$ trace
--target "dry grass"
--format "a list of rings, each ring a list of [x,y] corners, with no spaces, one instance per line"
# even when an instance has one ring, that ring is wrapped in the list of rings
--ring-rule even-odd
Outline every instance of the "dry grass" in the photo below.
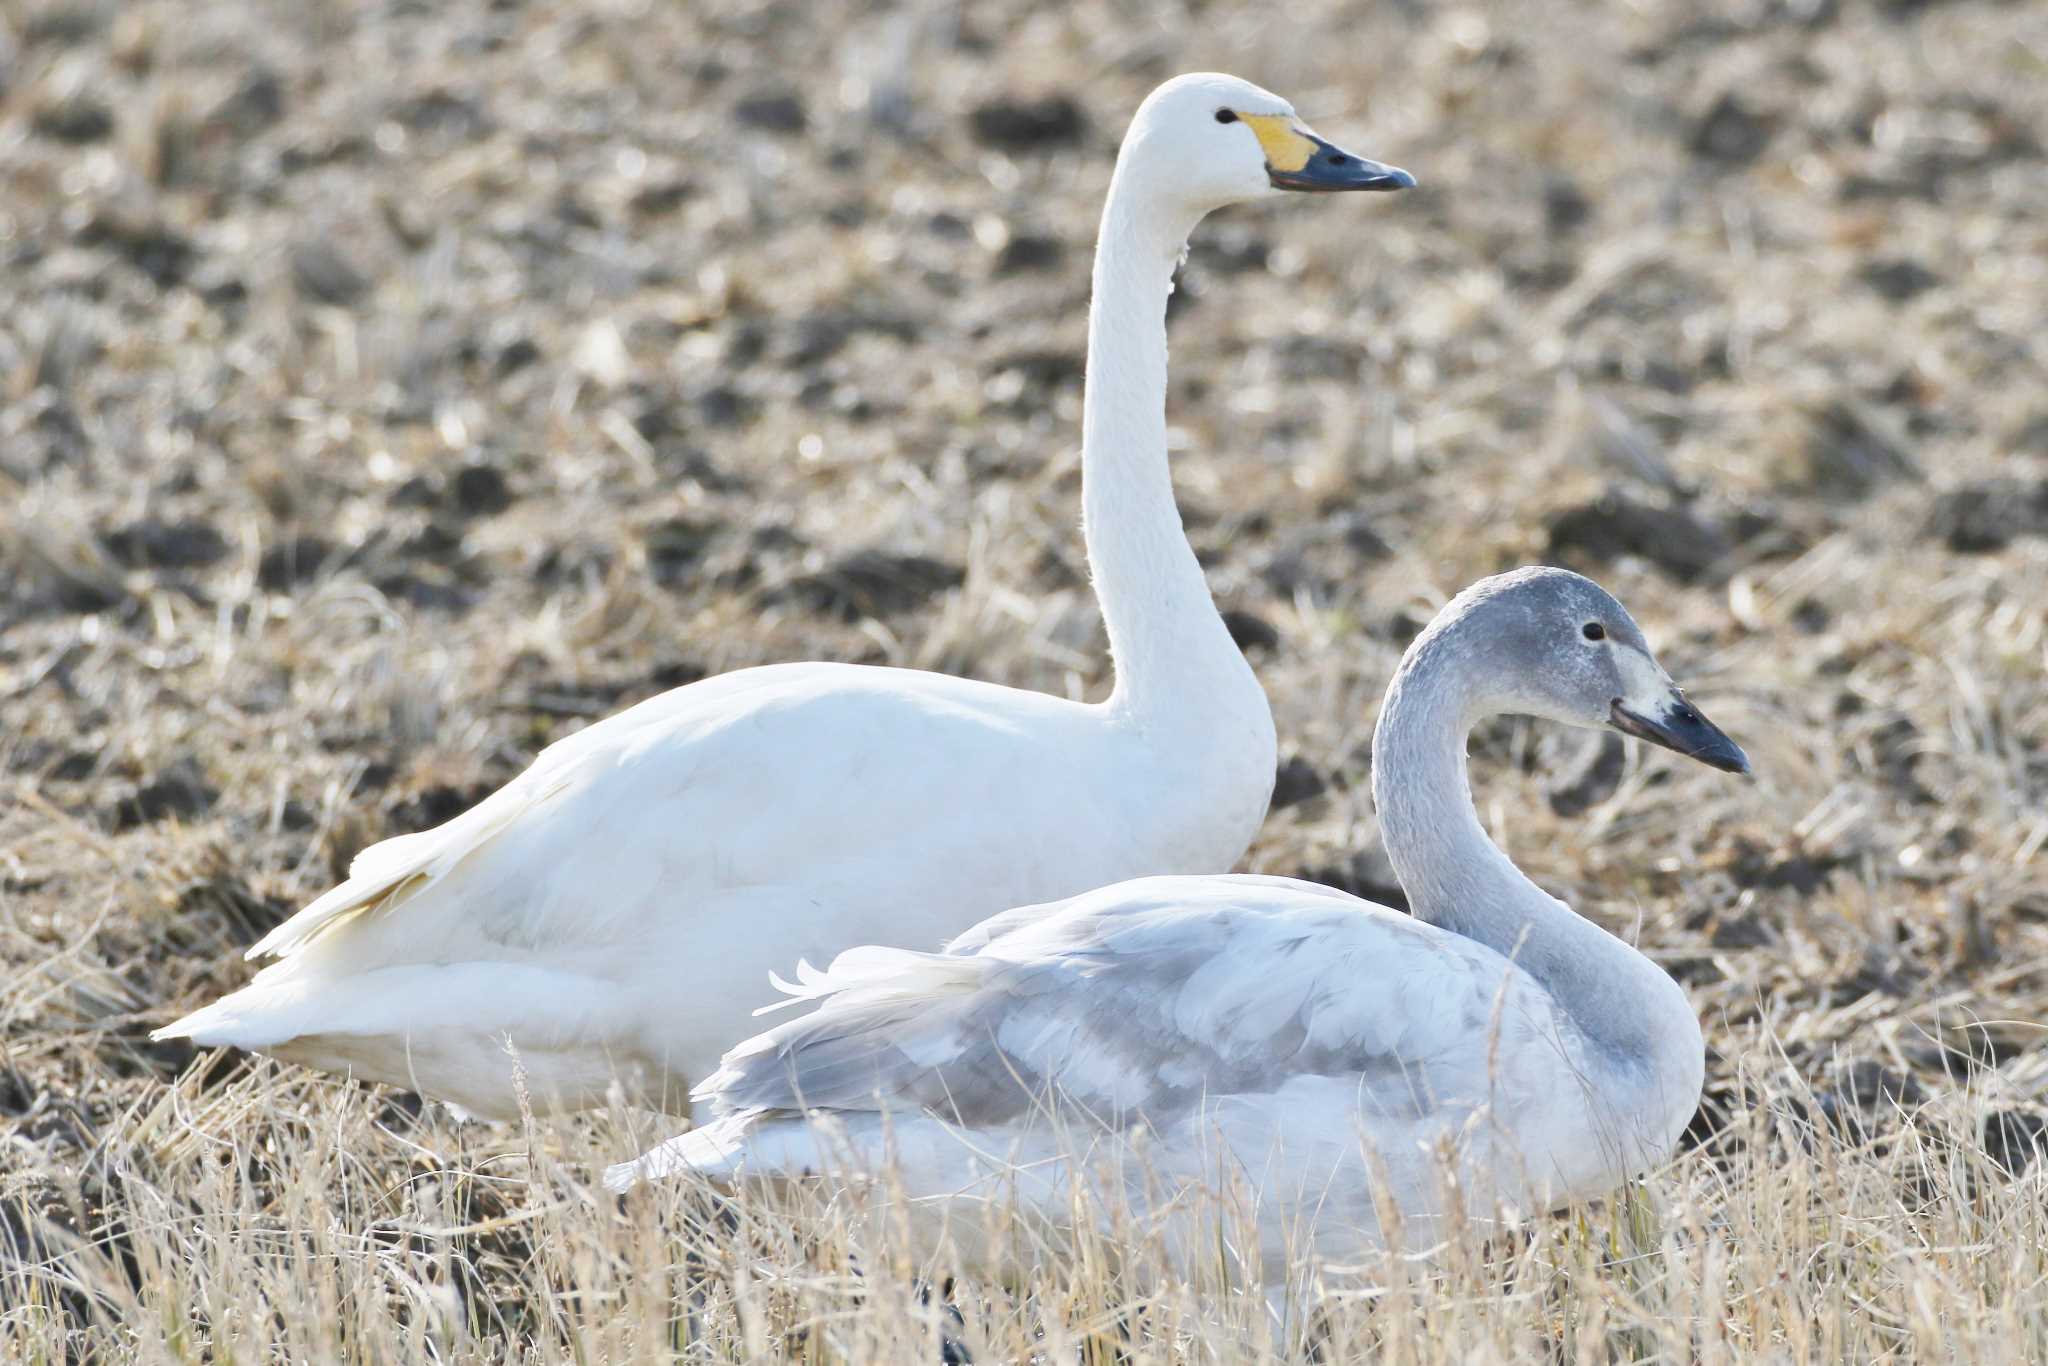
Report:
[[[0,11],[0,562],[0,1358],[601,1358],[892,1360],[936,1352],[911,1265],[851,1277],[845,1210],[742,1210],[737,1227],[692,1228],[679,1191],[616,1206],[592,1176],[648,1136],[626,1115],[514,1132],[462,1127],[408,1099],[147,1043],[148,1026],[243,978],[237,949],[325,884],[369,840],[443,819],[587,719],[705,671],[805,656],[914,664],[1079,695],[1107,684],[1077,543],[1076,415],[1087,253],[1117,131],[1148,85],[1174,70],[1222,66],[1286,91],[1326,132],[1423,177],[1410,195],[1234,211],[1203,229],[1172,319],[1177,480],[1221,603],[1244,615],[1298,781],[1251,853],[1252,867],[1378,885],[1363,747],[1385,678],[1414,625],[1473,577],[1543,558],[1592,569],[1638,613],[1671,667],[1758,763],[1750,785],[1632,751],[1616,773],[1572,736],[1507,724],[1474,747],[1487,824],[1535,876],[1660,958],[1694,993],[1715,1052],[1696,1144],[1624,1200],[1446,1250],[1442,1266],[1360,1264],[1318,1277],[1335,1360],[1376,1343],[1386,1360],[2038,1360],[2048,1355],[2039,1135],[2047,1018],[2048,432],[2041,309],[2048,244],[2048,34],[2037,5],[1763,1],[1582,6],[1226,5],[822,4],[214,5],[77,1]],[[980,1360],[1065,1359],[1118,1322],[1131,1360],[1300,1359],[1221,1265],[1181,1284],[1109,1236],[1009,1287],[961,1286],[962,1336]],[[1081,126],[1029,147],[991,141],[969,112],[996,95],[1072,97]]]
[[[1824,1105],[1778,1069],[1778,1102],[1750,1110],[1727,1135],[1601,1207],[1541,1221],[1508,1238],[1455,1237],[1430,1261],[1366,1255],[1350,1266],[1308,1266],[1278,1296],[1283,1322],[1231,1254],[1240,1227],[1219,1212],[1216,1259],[1175,1276],[1140,1229],[1116,1219],[1077,1238],[1053,1237],[996,1209],[988,1230],[1029,1269],[1012,1283],[951,1282],[956,1318],[924,1293],[951,1281],[944,1254],[856,1236],[856,1198],[796,1191],[729,1204],[707,1188],[668,1186],[618,1202],[589,1181],[633,1126],[618,1118],[496,1132],[261,1067],[224,1085],[177,1082],[123,1116],[117,1144],[15,1191],[9,1218],[33,1229],[25,1257],[0,1268],[12,1345],[32,1361],[80,1353],[179,1361],[232,1352],[243,1359],[631,1359],[863,1361],[937,1359],[941,1337],[980,1360],[1239,1362],[1372,1359],[1399,1362],[1878,1360],[2032,1361],[2048,1350],[2048,1219],[2039,1169],[2017,1180],[1986,1157],[1965,1117],[1983,1099],[1964,1087],[1908,1124],[1816,1121]]]

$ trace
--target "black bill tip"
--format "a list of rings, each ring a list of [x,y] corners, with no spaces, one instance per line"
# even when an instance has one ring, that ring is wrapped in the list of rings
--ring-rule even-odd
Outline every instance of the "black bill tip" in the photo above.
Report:
[[[1628,709],[1618,697],[1611,705],[1611,720],[1616,729],[1665,748],[1722,771],[1744,775],[1752,773],[1748,758],[1739,746],[1680,695],[1674,692],[1657,716],[1651,717]]]
[[[1413,188],[1418,182],[1408,171],[1347,153],[1313,134],[1304,134],[1316,149],[1298,170],[1286,171],[1269,168],[1269,181],[1277,189],[1314,192],[1385,191]]]

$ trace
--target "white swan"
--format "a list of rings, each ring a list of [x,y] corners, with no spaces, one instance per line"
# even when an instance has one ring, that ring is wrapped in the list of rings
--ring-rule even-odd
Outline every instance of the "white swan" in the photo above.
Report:
[[[1502,1208],[1533,1211],[1606,1190],[1668,1156],[1698,1102],[1704,1070],[1703,1038],[1683,990],[1648,959],[1535,887],[1483,833],[1466,786],[1464,739],[1476,720],[1507,711],[1635,734],[1730,771],[1747,772],[1744,754],[1683,699],[1620,604],[1590,580],[1544,568],[1490,578],[1460,595],[1408,649],[1375,732],[1373,787],[1391,860],[1417,912],[1414,919],[1314,883],[1258,876],[1148,877],[990,918],[941,954],[863,947],[784,989],[819,1008],[736,1047],[699,1092],[716,1119],[607,1174],[614,1189],[688,1168],[721,1179],[864,1175],[890,1160],[914,1213],[948,1223],[955,1253],[972,1262],[982,1208],[1013,1193],[1056,1225],[1071,1217],[1076,1180],[1111,1211],[1163,1210],[1166,1245],[1213,1258],[1219,1250],[1216,1212],[1249,1186],[1264,1276],[1284,1282],[1290,1253],[1435,1243],[1453,1211],[1440,1153],[1451,1153],[1463,1214],[1483,1221]],[[1179,1198],[1206,1187],[1226,1204]]]
[[[1160,869],[1225,870],[1241,854],[1264,814],[1275,771],[1274,729],[1265,696],[1219,618],[1177,515],[1167,459],[1165,302],[1190,230],[1212,209],[1286,190],[1374,190],[1412,185],[1408,174],[1342,153],[1303,129],[1286,101],[1234,77],[1197,73],[1165,83],[1139,109],[1119,154],[1097,244],[1083,427],[1084,532],[1117,673],[1110,697],[1093,705],[925,672],[807,663],[735,671],[654,698],[551,746],[517,779],[447,825],[365,849],[347,878],[257,944],[249,956],[278,955],[248,986],[158,1031],[411,1087],[485,1117],[519,1113],[509,1041],[536,1105],[601,1104],[613,1079],[672,1109],[745,1033],[771,968],[867,942],[933,945],[993,911]]]

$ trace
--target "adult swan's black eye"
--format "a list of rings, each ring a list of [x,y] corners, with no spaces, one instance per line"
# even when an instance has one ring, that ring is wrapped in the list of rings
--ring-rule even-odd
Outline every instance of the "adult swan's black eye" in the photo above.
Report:
[[[1219,108],[1215,113],[1214,118],[1220,124],[1228,124],[1237,121],[1238,115],[1232,110],[1228,108]]]
[[[1590,641],[1599,641],[1605,639],[1606,633],[1603,625],[1598,622],[1587,622],[1582,629],[1583,636]]]

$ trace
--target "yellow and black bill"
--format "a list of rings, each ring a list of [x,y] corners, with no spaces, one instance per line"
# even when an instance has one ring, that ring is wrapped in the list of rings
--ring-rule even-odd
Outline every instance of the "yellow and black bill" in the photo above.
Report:
[[[1416,180],[1409,172],[1343,151],[1317,135],[1288,115],[1237,115],[1253,131],[1265,153],[1270,183],[1277,189],[1316,192],[1395,190],[1414,187]]]

